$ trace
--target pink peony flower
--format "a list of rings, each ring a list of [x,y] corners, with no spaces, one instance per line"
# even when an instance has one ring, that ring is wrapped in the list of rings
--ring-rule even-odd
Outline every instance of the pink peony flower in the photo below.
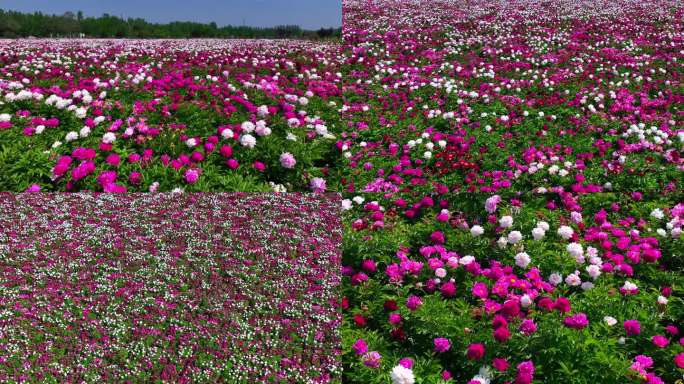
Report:
[[[623,324],[627,336],[634,336],[639,335],[641,331],[640,326],[640,324],[638,320],[625,320]]]
[[[363,364],[371,368],[377,368],[380,366],[381,358],[382,358],[379,352],[375,351],[371,351],[364,354],[362,360],[363,360]]]
[[[521,363],[517,366],[517,373],[516,377],[515,384],[531,384],[534,376],[534,369],[535,371],[534,364],[530,361],[526,361]]]
[[[368,352],[368,346],[364,339],[358,339],[352,346],[352,348],[357,355],[362,355]]]
[[[281,166],[288,169],[293,169],[296,164],[296,160],[294,156],[290,153],[289,152],[285,152],[280,155],[280,162]]]
[[[422,304],[422,300],[418,296],[412,295],[410,296],[409,296],[407,300],[406,305],[410,310],[414,311],[418,309]]]
[[[669,343],[669,339],[666,337],[662,335],[656,335],[652,337],[652,343],[656,346],[660,348],[665,348]]]
[[[466,353],[466,357],[470,360],[479,360],[483,358],[485,353],[485,348],[483,344],[479,343],[474,343],[469,345]]]
[[[445,338],[437,338],[433,339],[434,347],[435,352],[441,353],[445,352],[450,349],[451,344],[449,340]]]
[[[200,172],[199,170],[192,168],[186,170],[184,176],[185,180],[188,184],[192,184],[196,183],[199,178]]]
[[[570,328],[577,329],[582,329],[588,325],[588,319],[584,313],[577,313],[577,314],[567,317],[563,320],[564,325]]]

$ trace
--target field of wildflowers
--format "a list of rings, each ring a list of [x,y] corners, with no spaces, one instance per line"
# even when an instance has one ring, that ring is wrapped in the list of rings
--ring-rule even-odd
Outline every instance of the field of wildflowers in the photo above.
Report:
[[[0,381],[45,383],[164,382],[176,383],[337,382],[340,373],[339,296],[340,241],[339,198],[333,195],[265,194],[78,194],[0,194]]]
[[[667,1],[368,1],[344,0],[344,40],[353,68],[344,114],[343,151],[348,167],[345,180],[343,259],[343,362],[345,379],[355,383],[518,383],[677,383],[684,378],[684,238],[683,141],[684,9],[681,2]]]
[[[95,190],[108,192],[185,190],[190,191],[325,191],[329,165],[335,163],[335,102],[329,98],[339,95],[340,74],[337,69],[341,61],[339,44],[305,41],[227,40],[0,40],[0,149],[0,189],[12,191],[30,190],[57,191]]]
[[[309,369],[297,358],[291,367],[269,370],[295,381],[324,380],[340,372],[343,382],[408,384],[675,383],[684,379],[684,125],[684,6],[679,0],[343,0],[342,42],[215,40],[0,40],[0,191],[191,191],[334,191],[343,193],[340,339],[341,347],[317,345],[310,352],[319,358]],[[332,368],[332,358],[341,358],[342,372]],[[197,368],[198,375],[218,373]],[[120,375],[115,361],[111,375]]]
[[[345,200],[345,237],[343,241],[344,311],[343,340],[345,371],[351,382],[380,383],[391,381],[395,383],[594,383],[674,383],[684,372],[684,306],[683,251],[684,202],[674,203],[673,196],[607,193],[569,194],[493,195],[472,194],[425,196],[420,199],[367,195]]]

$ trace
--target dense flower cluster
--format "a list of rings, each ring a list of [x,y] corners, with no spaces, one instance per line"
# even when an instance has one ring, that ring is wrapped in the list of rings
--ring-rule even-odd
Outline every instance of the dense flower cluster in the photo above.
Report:
[[[0,159],[3,170],[0,180],[0,190],[22,191],[26,189],[67,191],[92,190],[112,192],[135,191],[170,191],[177,188],[201,191],[233,191],[306,190],[325,191],[339,122],[337,118],[341,78],[340,44],[318,42],[254,40],[180,40],[166,41],[144,40],[17,40],[0,42],[0,141],[8,156]]]
[[[344,287],[343,358],[347,376],[351,382],[382,382],[389,371],[395,383],[412,382],[417,376],[428,382],[495,383],[567,382],[567,375],[576,375],[580,382],[672,382],[682,374],[684,298],[681,253],[684,248],[684,207],[683,194],[640,196],[636,194],[599,193],[577,194],[565,192],[556,194],[515,194],[510,196],[474,194],[445,194],[418,198],[407,195],[357,195],[341,203],[346,210],[343,264]],[[402,358],[420,362],[412,368],[401,364]],[[650,364],[632,363],[639,355],[649,359]]]
[[[684,372],[684,261],[684,156],[684,120],[682,82],[684,54],[684,8],[679,0],[343,0],[343,42],[326,44],[286,41],[4,41],[0,43],[0,188],[9,190],[177,191],[343,191],[342,338],[344,382],[373,383],[642,383],[676,382]]]
[[[95,383],[114,382],[225,383],[252,382],[337,382],[341,372],[339,357],[339,276],[341,231],[338,213],[339,197],[325,195],[227,194],[1,194],[0,203],[0,382],[80,382]]]
[[[682,255],[684,140],[682,78],[684,10],[681,2],[666,0],[573,1],[343,0],[343,35],[352,70],[347,75],[355,97],[340,110],[346,122],[338,144],[348,168],[339,183],[346,193],[343,268],[343,364],[350,383],[398,383],[647,383],[674,382],[682,377],[684,286]]]

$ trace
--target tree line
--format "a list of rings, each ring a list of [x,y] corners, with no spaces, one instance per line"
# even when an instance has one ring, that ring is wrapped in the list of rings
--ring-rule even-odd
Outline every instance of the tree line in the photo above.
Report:
[[[151,23],[141,18],[123,18],[112,15],[106,13],[99,17],[85,17],[80,10],[76,13],[68,12],[62,15],[50,15],[39,12],[31,13],[25,13],[14,11],[7,11],[0,9],[0,36],[9,38],[22,37],[81,37],[104,38],[286,38],[319,39],[341,38],[341,28],[323,28],[316,30],[306,30],[297,25],[282,25],[266,28],[246,26],[235,26],[229,25],[220,27],[214,22],[209,23],[187,22]]]

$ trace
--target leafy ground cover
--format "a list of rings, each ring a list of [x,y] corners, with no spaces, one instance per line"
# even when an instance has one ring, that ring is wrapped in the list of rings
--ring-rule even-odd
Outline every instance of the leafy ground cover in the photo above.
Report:
[[[131,382],[245,382],[339,382],[339,277],[341,228],[338,215],[339,199],[335,196],[256,194],[1,194],[0,205],[0,380],[4,382]]]

